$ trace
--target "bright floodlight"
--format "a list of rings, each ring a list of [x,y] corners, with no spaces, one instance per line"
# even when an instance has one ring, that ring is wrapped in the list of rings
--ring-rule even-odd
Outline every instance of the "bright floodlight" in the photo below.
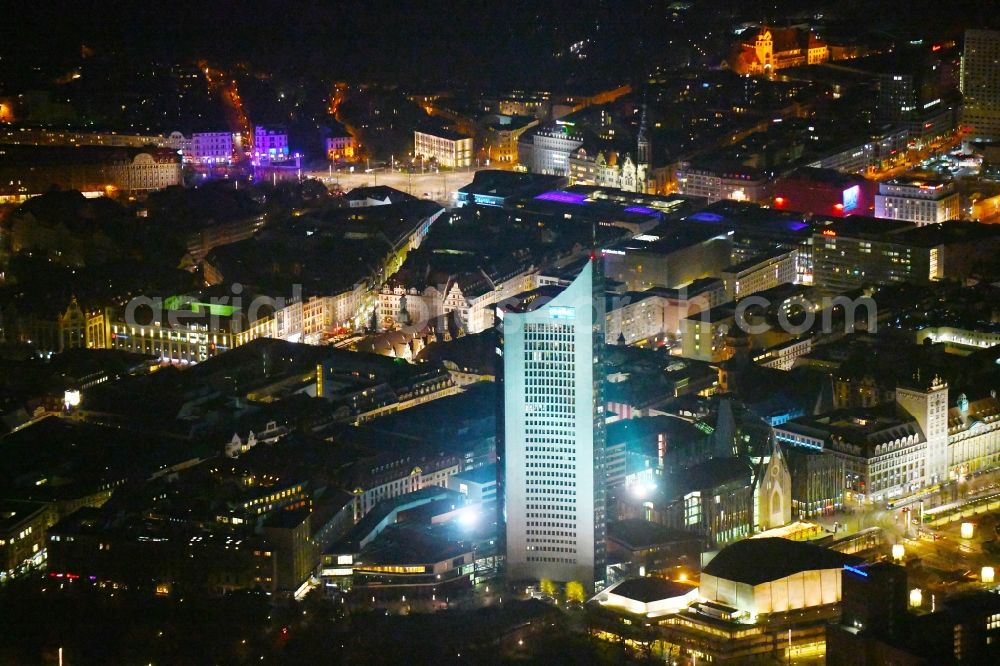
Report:
[[[470,507],[462,511],[458,517],[461,524],[465,527],[469,528],[473,527],[478,523],[479,517],[479,512],[474,508]]]

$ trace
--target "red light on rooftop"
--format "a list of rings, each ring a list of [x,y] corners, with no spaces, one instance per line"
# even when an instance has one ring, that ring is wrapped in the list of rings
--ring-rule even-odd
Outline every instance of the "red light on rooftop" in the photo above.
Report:
[[[834,205],[834,209],[838,211],[843,211],[844,207],[845,206],[841,203],[837,203]]]
[[[782,197],[778,196],[774,199],[775,206],[778,207],[783,206],[786,200]]]

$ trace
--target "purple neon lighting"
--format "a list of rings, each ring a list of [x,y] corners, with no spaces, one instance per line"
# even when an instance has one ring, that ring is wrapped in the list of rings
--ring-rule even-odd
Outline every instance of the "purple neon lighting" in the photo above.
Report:
[[[688,219],[704,222],[720,222],[724,220],[723,216],[714,213],[706,212],[701,212],[691,215]]]
[[[535,197],[536,200],[546,201],[550,201],[569,204],[582,204],[586,202],[587,196],[583,194],[573,193],[562,191],[549,191]]]
[[[625,212],[633,213],[648,214],[654,214],[657,212],[655,210],[647,207],[639,206],[631,206],[624,209]]]

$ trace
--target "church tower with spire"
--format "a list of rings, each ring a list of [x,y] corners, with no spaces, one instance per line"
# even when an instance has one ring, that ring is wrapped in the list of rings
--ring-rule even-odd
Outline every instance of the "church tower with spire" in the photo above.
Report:
[[[761,531],[784,526],[791,522],[791,476],[785,457],[772,432],[770,457],[762,459],[755,481],[756,498],[755,523]]]
[[[636,180],[638,192],[648,192],[648,179],[651,168],[651,156],[652,148],[649,135],[647,112],[647,107],[644,101],[642,108],[642,113],[637,138],[637,153],[636,166],[637,176]]]

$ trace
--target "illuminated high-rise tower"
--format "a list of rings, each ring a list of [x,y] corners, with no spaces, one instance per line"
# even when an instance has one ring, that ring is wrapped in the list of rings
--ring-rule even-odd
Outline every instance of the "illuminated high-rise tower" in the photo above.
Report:
[[[506,574],[509,580],[533,580],[578,581],[600,590],[605,580],[605,435],[601,355],[604,339],[603,259],[596,253],[586,264],[577,278],[567,288],[544,287],[520,296],[497,309],[500,339],[502,397],[498,417],[498,501],[502,535],[506,550]]]
[[[964,98],[963,119],[962,123],[967,137],[976,140],[1000,140],[1000,78],[997,73],[1000,69],[1000,30],[966,30],[963,56],[961,63],[961,89]]]

